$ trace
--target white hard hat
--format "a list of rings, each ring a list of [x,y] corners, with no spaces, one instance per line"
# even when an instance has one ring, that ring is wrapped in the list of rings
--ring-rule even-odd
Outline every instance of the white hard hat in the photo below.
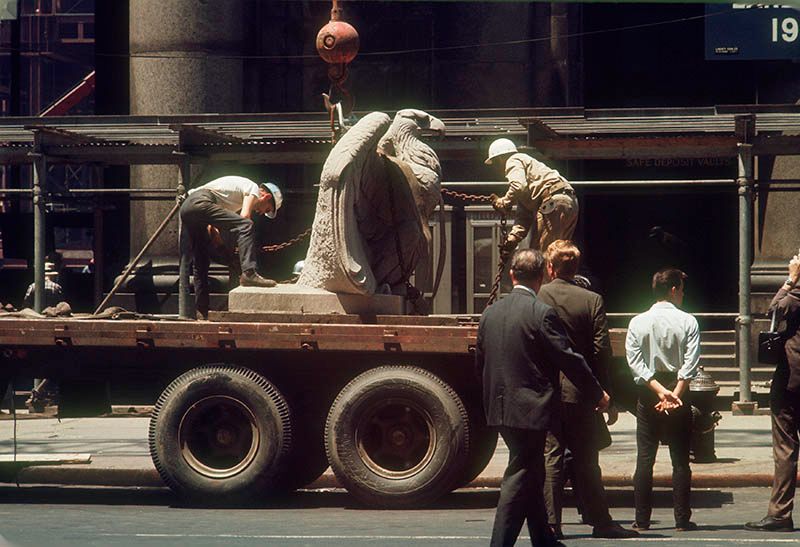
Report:
[[[272,211],[264,214],[269,218],[272,219],[276,218],[277,213],[280,208],[282,204],[282,193],[280,189],[274,184],[270,182],[261,183],[261,187],[271,193],[273,197],[274,207]]]
[[[500,138],[491,143],[488,150],[488,157],[485,161],[485,165],[492,165],[494,158],[507,154],[516,153],[517,149],[516,145],[511,140],[504,138]]]

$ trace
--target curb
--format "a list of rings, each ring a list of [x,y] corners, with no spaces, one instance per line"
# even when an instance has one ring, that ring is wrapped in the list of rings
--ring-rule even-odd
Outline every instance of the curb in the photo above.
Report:
[[[86,467],[66,467],[43,466],[41,467],[28,467],[20,470],[16,477],[18,485],[51,484],[67,486],[147,487],[166,487],[155,469],[117,469],[109,468],[101,469]],[[705,488],[768,487],[772,485],[773,475],[766,473],[757,474],[693,474],[691,485],[695,488]],[[332,472],[327,472],[304,489],[320,489],[343,488]],[[503,476],[480,476],[467,486],[471,488],[500,488]],[[633,483],[631,475],[608,475],[603,478],[604,487],[632,487]],[[654,475],[654,486],[663,487],[670,487],[672,483],[671,475]]]

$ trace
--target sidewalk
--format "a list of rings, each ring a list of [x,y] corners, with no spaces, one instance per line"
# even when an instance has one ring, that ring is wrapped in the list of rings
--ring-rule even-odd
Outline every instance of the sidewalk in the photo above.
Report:
[[[163,485],[150,459],[147,442],[148,418],[109,418],[51,419],[21,420],[17,423],[18,454],[89,453],[92,457],[91,464],[29,467],[20,471],[17,478],[20,484],[49,484],[153,487]],[[716,454],[720,461],[709,464],[692,464],[694,486],[699,488],[757,486],[771,485],[773,464],[769,416],[733,416],[726,411],[716,431]],[[611,429],[613,444],[601,452],[601,465],[606,486],[631,486],[636,452],[634,417],[626,412]],[[498,487],[507,462],[508,451],[501,441],[493,458],[482,474],[474,481],[473,486]],[[666,486],[671,484],[671,469],[667,447],[661,447],[655,468],[655,485]],[[13,421],[5,419],[0,421],[0,455],[13,454]],[[309,488],[339,486],[333,474],[329,470]]]

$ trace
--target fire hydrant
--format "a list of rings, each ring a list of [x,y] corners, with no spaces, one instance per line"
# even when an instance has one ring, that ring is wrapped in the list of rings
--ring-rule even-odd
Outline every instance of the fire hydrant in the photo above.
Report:
[[[711,463],[716,461],[715,448],[715,429],[722,416],[719,412],[714,409],[714,403],[720,388],[715,382],[710,374],[700,367],[700,372],[690,383],[688,401],[691,405],[692,419],[692,429],[690,441],[690,452],[695,463]]]

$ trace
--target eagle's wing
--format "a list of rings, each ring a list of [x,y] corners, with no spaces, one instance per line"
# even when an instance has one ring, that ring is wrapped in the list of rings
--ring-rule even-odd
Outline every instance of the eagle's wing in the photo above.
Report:
[[[365,222],[364,216],[367,204],[362,203],[360,214],[357,207],[363,186],[372,186],[375,179],[380,179],[381,162],[376,151],[377,144],[391,124],[391,118],[384,113],[374,112],[367,115],[354,125],[337,143],[329,155],[323,167],[315,217],[309,249],[298,284],[321,288],[337,293],[370,294],[375,292],[377,282],[370,266],[370,257],[359,229]]]

